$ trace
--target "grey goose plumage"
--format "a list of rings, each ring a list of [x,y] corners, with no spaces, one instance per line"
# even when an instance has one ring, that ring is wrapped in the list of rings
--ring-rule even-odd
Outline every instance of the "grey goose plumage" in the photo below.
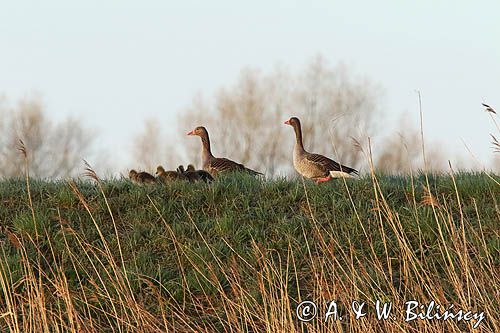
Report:
[[[252,175],[262,175],[262,173],[253,170],[245,167],[244,165],[233,161],[226,158],[220,158],[214,157],[211,151],[210,142],[208,132],[204,126],[198,126],[192,131],[186,134],[189,135],[195,135],[200,137],[202,141],[202,168],[213,176],[215,177],[216,175],[221,173],[236,172],[246,172]]]
[[[319,154],[307,152],[304,148],[303,144],[301,124],[299,119],[297,117],[293,117],[284,123],[291,126],[292,126],[295,132],[296,140],[293,152],[293,163],[294,167],[298,173],[307,178],[314,180],[318,183],[328,181],[334,178],[343,177],[352,177],[351,174],[358,174],[358,171],[354,169],[338,163],[329,158]]]

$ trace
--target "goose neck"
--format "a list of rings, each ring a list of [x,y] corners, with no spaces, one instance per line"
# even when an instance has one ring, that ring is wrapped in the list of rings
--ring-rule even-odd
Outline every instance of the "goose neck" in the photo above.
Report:
[[[303,143],[301,126],[297,125],[293,127],[295,128],[294,129],[296,138],[296,145],[300,150],[304,150]]]
[[[203,133],[203,135],[201,135],[202,145],[202,156],[204,160],[213,156],[211,152],[210,142],[209,138],[208,133]]]

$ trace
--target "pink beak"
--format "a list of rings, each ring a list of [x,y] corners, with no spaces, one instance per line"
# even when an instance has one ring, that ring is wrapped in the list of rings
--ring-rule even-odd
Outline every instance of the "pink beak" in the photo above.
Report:
[[[289,125],[290,125],[290,120],[288,120],[284,122],[284,124]]]
[[[194,131],[195,133],[195,130],[193,130],[189,132],[188,131],[187,135],[195,135]]]

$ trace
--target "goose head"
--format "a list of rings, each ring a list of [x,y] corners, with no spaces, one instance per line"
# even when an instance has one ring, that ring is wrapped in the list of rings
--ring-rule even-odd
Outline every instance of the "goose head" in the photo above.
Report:
[[[202,126],[198,126],[193,130],[187,133],[187,135],[194,135],[198,136],[203,137],[208,135],[208,133],[205,127]]]
[[[165,173],[165,169],[160,165],[159,165],[156,170],[156,173],[157,175]]]
[[[300,120],[296,117],[291,117],[290,119],[284,122],[284,124],[289,125],[295,128],[298,127],[300,127]]]
[[[129,178],[131,179],[135,179],[137,175],[138,174],[136,170],[132,169],[129,172]]]

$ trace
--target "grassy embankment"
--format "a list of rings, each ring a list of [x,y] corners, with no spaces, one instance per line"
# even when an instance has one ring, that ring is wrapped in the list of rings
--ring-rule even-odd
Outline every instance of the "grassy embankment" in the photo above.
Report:
[[[302,179],[262,181],[243,176],[221,179],[210,185],[179,183],[138,187],[125,180],[108,181],[50,182],[30,180],[29,188],[24,180],[0,180],[0,220],[2,227],[0,238],[0,330],[16,332],[51,332],[64,331],[87,332],[223,331],[244,332],[323,332],[346,329],[353,332],[394,331],[458,332],[471,329],[473,322],[413,321],[405,324],[403,315],[404,301],[415,300],[425,303],[434,300],[444,306],[453,302],[455,308],[485,311],[486,318],[477,331],[500,332],[500,177],[466,173],[426,177],[366,176],[357,180],[339,180],[317,186]],[[295,308],[301,300],[313,300],[320,305],[320,315],[307,324],[296,319]],[[379,321],[373,315],[373,303],[377,300],[392,301],[397,320]],[[324,321],[324,307],[328,300],[338,300],[343,321]],[[368,303],[369,315],[355,322],[350,306],[352,300],[364,300]]]

